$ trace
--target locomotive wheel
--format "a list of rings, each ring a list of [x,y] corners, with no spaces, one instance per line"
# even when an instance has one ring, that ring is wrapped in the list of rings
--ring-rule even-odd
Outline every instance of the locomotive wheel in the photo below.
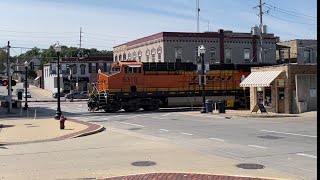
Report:
[[[159,106],[146,106],[142,108],[146,111],[154,111],[159,109]]]

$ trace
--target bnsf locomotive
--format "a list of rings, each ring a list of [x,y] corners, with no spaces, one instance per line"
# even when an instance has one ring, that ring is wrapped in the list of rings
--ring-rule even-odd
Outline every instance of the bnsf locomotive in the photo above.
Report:
[[[98,80],[91,89],[90,97],[88,105],[90,111],[103,110],[107,112],[114,112],[123,109],[126,111],[135,111],[141,108],[150,111],[159,109],[159,107],[180,106],[194,106],[201,105],[202,101],[202,87],[199,83],[199,75],[196,64],[190,63],[145,63],[133,61],[126,61],[122,62],[117,62],[112,64],[112,71],[107,73],[98,72]],[[248,76],[250,73],[250,68],[254,65],[245,65],[224,64],[220,65],[211,65],[206,74],[205,94],[208,99],[217,100],[227,100],[227,107],[236,107],[243,106],[243,102],[244,94],[250,94],[244,92],[243,88],[239,86],[242,76]]]

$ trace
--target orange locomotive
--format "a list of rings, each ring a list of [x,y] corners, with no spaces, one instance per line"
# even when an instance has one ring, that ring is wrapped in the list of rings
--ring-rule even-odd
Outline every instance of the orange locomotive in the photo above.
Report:
[[[113,63],[112,68],[112,72],[106,73],[98,72],[98,80],[93,91],[92,91],[88,105],[90,111],[95,110],[104,110],[107,112],[114,112],[123,109],[126,111],[135,111],[141,108],[145,110],[156,110],[160,107],[165,107],[171,104],[176,105],[201,105],[202,88],[199,84],[199,76],[196,65],[192,63],[144,63],[133,61],[125,61],[121,62]],[[242,65],[225,64],[221,65],[210,65],[210,69],[206,71],[206,75],[205,96],[214,99],[227,100],[230,107],[236,106],[240,106],[240,98],[243,98],[243,89],[239,86],[242,76],[249,76],[251,65]],[[176,103],[180,100],[182,104]]]

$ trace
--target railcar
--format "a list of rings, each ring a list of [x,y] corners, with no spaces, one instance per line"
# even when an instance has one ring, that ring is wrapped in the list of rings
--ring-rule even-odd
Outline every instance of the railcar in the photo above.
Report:
[[[117,62],[112,64],[112,71],[107,73],[98,72],[98,80],[91,89],[90,98],[88,102],[88,107],[90,111],[103,110],[107,112],[114,112],[123,109],[126,111],[135,111],[142,108],[147,111],[157,110],[159,107],[182,106],[198,106],[202,104],[202,87],[199,82],[200,75],[196,64],[190,63],[145,63],[133,61]],[[250,69],[253,65],[218,64],[220,65],[210,65],[206,72],[205,95],[207,99],[218,100],[226,100],[228,107],[238,107],[243,106],[243,98],[247,98],[245,94],[249,95],[249,93],[244,93],[245,90],[239,86],[242,77],[250,75]]]

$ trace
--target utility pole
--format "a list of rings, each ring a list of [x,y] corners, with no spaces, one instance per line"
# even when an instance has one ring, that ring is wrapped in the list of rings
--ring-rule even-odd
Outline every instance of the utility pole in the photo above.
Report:
[[[196,4],[197,16],[197,32],[199,32],[199,15],[200,11],[199,4],[199,0],[196,0]]]
[[[263,3],[262,5],[262,0],[259,0],[260,4],[259,2],[259,9],[260,25],[260,29],[259,27],[260,33],[260,46],[259,59],[261,64],[263,61],[262,56],[263,48],[263,44],[262,40],[263,42],[263,36],[262,38],[263,32],[262,34],[263,28],[263,20],[262,18],[263,14],[262,7]]]
[[[78,62],[79,58],[83,58],[83,53],[81,48],[82,48],[81,44],[82,46],[82,27],[80,27],[80,35],[79,33],[80,42],[79,46],[80,54],[77,59],[77,63],[76,67],[78,70]],[[77,72],[76,77],[76,87],[77,93],[79,90],[78,77],[77,73],[78,75],[78,71],[75,72]]]
[[[12,79],[10,69],[11,71],[10,62],[10,41],[8,41],[7,48],[7,67],[8,83],[8,99],[7,97],[8,104],[8,113],[11,113],[12,107],[12,93],[11,88],[12,90],[11,81]]]

